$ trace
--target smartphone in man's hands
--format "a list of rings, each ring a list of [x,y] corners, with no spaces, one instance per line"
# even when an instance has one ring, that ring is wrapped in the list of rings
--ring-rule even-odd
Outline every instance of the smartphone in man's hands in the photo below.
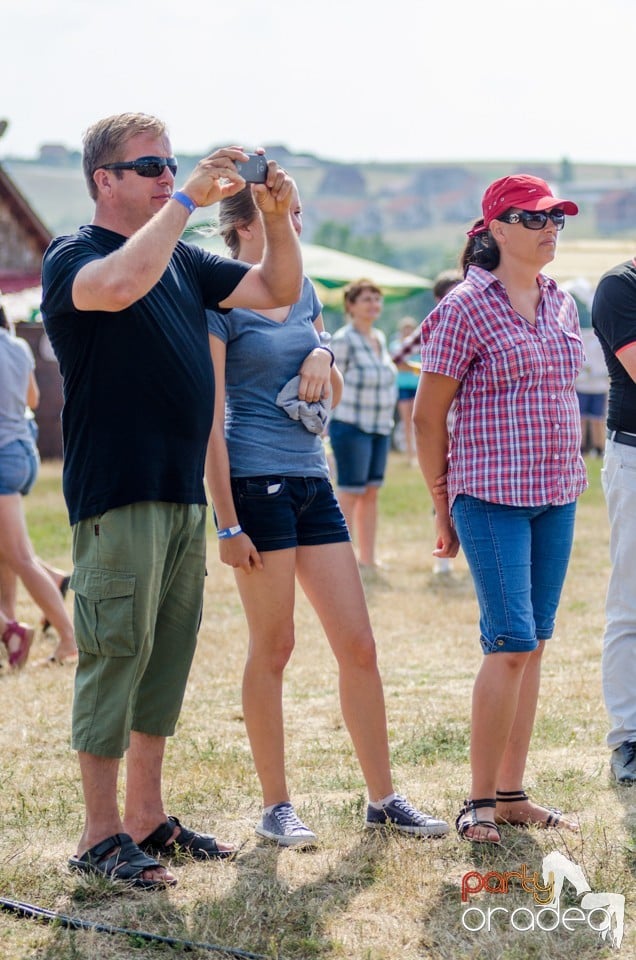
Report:
[[[262,154],[248,154],[248,161],[235,161],[235,165],[239,174],[248,183],[265,183],[267,179],[267,158]]]

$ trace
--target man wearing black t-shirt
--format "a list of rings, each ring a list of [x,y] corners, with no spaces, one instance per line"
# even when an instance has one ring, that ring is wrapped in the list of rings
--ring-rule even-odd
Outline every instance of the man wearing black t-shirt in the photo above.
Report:
[[[626,784],[636,782],[636,582],[634,578],[634,560],[636,556],[636,263],[632,260],[614,268],[604,275],[597,288],[592,309],[592,322],[603,349],[610,378],[607,423],[607,438],[602,480],[609,513],[611,570],[606,603],[606,624],[602,660],[603,693],[611,724],[607,740],[612,749],[610,768],[615,779]]]
[[[79,654],[73,710],[73,747],[78,750],[86,810],[85,828],[70,866],[151,888],[177,882],[154,857],[172,852],[175,843],[199,859],[232,856],[234,848],[182,826],[176,817],[167,817],[161,796],[161,770],[166,737],[174,732],[195,647],[202,605],[205,558],[204,460],[213,411],[213,382],[205,310],[239,307],[263,309],[295,303],[303,281],[300,251],[289,213],[293,183],[275,163],[269,161],[266,184],[252,187],[267,237],[263,262],[253,267],[220,258],[179,241],[191,211],[237,193],[244,185],[234,162],[248,160],[241,148],[224,148],[201,160],[180,191],[174,192],[176,165],[164,123],[144,114],[122,114],[95,123],[84,136],[84,172],[95,207],[94,220],[75,235],[54,239],[44,258],[42,313],[64,380],[64,490],[73,531],[75,626]],[[127,751],[126,809],[121,819],[117,802],[117,776],[121,757]]]

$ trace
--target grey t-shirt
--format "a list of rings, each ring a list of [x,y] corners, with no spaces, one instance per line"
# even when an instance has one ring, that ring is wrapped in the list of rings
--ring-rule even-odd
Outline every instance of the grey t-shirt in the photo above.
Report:
[[[292,306],[285,321],[277,322],[254,311],[236,308],[224,314],[208,310],[208,331],[226,344],[226,394],[225,431],[232,477],[271,475],[314,477],[329,477],[323,445],[319,436],[311,433],[298,421],[292,419],[275,403],[279,391],[299,370],[305,358],[320,342],[313,323],[321,312],[321,306],[310,280],[305,276],[300,300]]]
[[[0,449],[16,440],[22,440],[32,445],[32,436],[25,416],[26,400],[30,373],[34,370],[35,362],[31,349],[25,340],[15,337],[5,328],[0,328]]]

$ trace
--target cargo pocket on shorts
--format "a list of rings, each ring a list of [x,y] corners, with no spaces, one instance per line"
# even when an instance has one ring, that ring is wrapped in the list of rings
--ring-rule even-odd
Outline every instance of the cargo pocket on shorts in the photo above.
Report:
[[[75,617],[76,641],[80,651],[96,656],[115,657],[133,656],[136,651],[134,631],[134,598],[136,577],[134,573],[123,573],[100,569],[76,567],[71,578],[70,585],[75,593]]]

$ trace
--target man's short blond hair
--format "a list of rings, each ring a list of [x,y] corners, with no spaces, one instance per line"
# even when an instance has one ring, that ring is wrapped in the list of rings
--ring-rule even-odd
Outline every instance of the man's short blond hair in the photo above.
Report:
[[[89,192],[94,201],[97,197],[97,188],[93,178],[96,170],[105,163],[116,162],[123,158],[123,148],[129,139],[140,134],[150,134],[156,137],[161,137],[167,133],[167,128],[164,122],[153,116],[141,113],[124,113],[101,119],[89,127],[83,135],[83,170]]]

